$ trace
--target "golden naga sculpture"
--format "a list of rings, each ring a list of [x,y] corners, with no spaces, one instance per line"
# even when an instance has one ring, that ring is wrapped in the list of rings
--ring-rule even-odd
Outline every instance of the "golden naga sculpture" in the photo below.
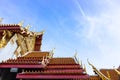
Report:
[[[96,70],[98,69],[94,67],[96,66],[94,66],[87,60],[89,65],[92,66],[92,67],[95,72],[96,73],[100,76],[102,80],[111,80],[111,79],[107,77],[98,70]]]
[[[12,35],[12,32],[8,31],[9,30],[4,30],[3,32],[3,36],[1,40],[0,41],[0,48],[5,47],[5,46]],[[7,38],[6,39],[6,37],[7,37]]]
[[[4,31],[3,34],[3,36],[0,42],[0,48],[4,47],[7,43],[6,38],[6,34],[7,36],[6,31]]]

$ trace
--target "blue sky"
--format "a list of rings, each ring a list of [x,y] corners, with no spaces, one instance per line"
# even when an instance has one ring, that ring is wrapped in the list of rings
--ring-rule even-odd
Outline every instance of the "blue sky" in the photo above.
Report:
[[[84,63],[87,67],[88,72],[91,73],[91,68],[88,64],[87,61],[87,57],[98,69],[103,68],[113,68],[113,66],[118,67],[119,65],[120,57],[119,59],[120,47],[120,4],[119,6],[120,2],[119,0],[68,0],[1,0],[0,3],[0,17],[4,18],[3,22],[1,23],[18,23],[22,20],[24,20],[24,27],[28,24],[32,25],[30,30],[34,31],[38,31],[45,30],[45,33],[43,37],[42,46],[42,51],[49,51],[55,48],[55,52],[54,56],[58,57],[63,56],[70,56],[70,57],[74,56],[74,55],[77,50],[79,59]]]

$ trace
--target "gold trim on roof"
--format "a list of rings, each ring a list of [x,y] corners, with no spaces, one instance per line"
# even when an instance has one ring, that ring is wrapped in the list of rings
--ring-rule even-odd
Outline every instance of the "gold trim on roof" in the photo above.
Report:
[[[111,77],[109,71],[107,71],[108,78],[111,79]]]
[[[88,63],[98,75],[99,76],[100,76],[102,80],[111,80],[107,77],[102,73],[98,70],[97,69],[94,65],[92,65],[87,59]]]
[[[119,71],[115,68],[114,67],[115,73],[116,71],[118,75],[120,75],[120,71]]]

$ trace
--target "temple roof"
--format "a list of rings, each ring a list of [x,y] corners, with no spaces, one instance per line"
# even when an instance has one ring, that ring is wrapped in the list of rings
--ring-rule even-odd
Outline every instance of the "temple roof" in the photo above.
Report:
[[[30,31],[26,28],[21,26],[18,24],[0,24],[0,32],[4,32],[2,31],[7,30],[14,32],[18,32],[24,35],[34,35],[38,36],[43,35],[44,31],[38,32],[34,32]]]
[[[67,58],[63,57],[65,58],[53,58],[49,59],[49,62],[42,71],[40,70],[35,70],[31,71],[31,72],[26,70],[26,72],[24,69],[24,72],[20,73],[17,74],[16,78],[23,79],[88,79],[89,77],[85,72],[84,74],[84,69],[78,64],[74,61],[74,59],[70,57],[65,57]]]
[[[49,57],[51,53],[49,52],[32,51],[31,52],[27,52],[24,56],[20,57],[19,57],[16,59],[9,59],[1,63],[0,64],[0,68],[18,68],[25,69],[22,72],[18,73],[17,74],[16,78],[19,79],[87,79],[89,78],[89,74],[88,76],[86,72],[85,74],[85,70],[81,67],[81,65],[75,62],[74,58],[70,57],[64,57],[59,58],[59,57],[57,58]]]
[[[119,80],[119,77],[117,73],[114,69],[100,69],[100,73],[101,71],[104,75],[108,77],[112,80]]]
[[[38,32],[33,32],[28,30],[28,27],[30,26],[24,27],[22,27],[21,23],[19,24],[0,24],[0,34],[1,32],[0,38],[8,40],[8,42],[12,41],[11,38],[11,37],[15,35],[16,35],[16,42],[17,46],[13,54],[14,54],[18,57],[15,57],[15,59],[11,58],[7,60],[1,62],[0,64],[0,68],[2,69],[6,69],[16,68],[20,69],[20,71],[16,76],[17,79],[48,79],[70,79],[74,80],[79,79],[84,79],[84,80],[89,78],[89,76],[85,71],[80,64],[76,63],[76,62],[73,57],[63,57],[59,58],[59,57],[54,58],[52,52],[45,52],[39,51],[40,49],[43,32],[44,31]],[[8,31],[12,36],[10,37],[9,38],[11,39],[8,39]],[[7,44],[8,43],[4,44],[7,45]]]
[[[29,53],[23,57],[17,57],[17,59],[9,59],[5,61],[4,60],[1,64],[0,62],[0,68],[42,68],[46,67],[42,64],[43,56],[46,56],[47,55],[48,57],[49,53],[47,52],[39,52],[35,51],[30,53]]]

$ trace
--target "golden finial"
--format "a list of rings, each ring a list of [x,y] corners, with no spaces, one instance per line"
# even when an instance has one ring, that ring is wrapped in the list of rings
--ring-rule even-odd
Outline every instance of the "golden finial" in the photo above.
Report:
[[[83,69],[83,65],[81,60],[81,66]]]
[[[43,30],[42,29],[41,34],[44,34],[45,30]]]
[[[3,18],[0,18],[0,24],[3,20]]]
[[[27,30],[29,30],[30,26],[31,27],[29,23],[25,28]]]
[[[54,47],[51,52],[54,53],[55,49]]]
[[[19,22],[18,24],[21,28],[23,25],[24,21],[23,20]]]
[[[51,57],[53,57],[55,50],[55,48],[53,48],[51,52]]]
[[[78,54],[77,50],[74,55],[75,59]]]
[[[85,73],[87,73],[85,63],[84,65],[84,69]]]
[[[79,62],[80,67],[83,67],[82,62],[79,58],[78,60],[78,64]]]

